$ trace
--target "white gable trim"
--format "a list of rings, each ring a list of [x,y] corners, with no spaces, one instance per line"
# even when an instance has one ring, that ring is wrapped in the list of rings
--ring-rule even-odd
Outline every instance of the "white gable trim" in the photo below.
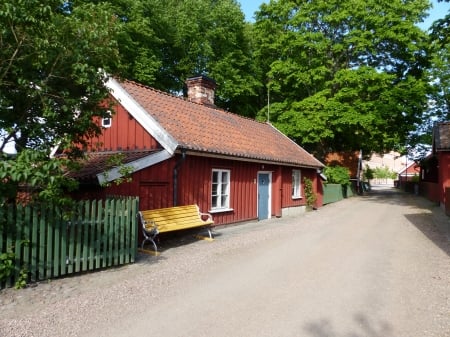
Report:
[[[172,157],[172,154],[165,150],[161,150],[163,151],[158,152],[131,162],[123,165],[125,167],[131,167],[131,174],[145,168],[156,164],[166,160]],[[119,167],[115,167],[111,169],[102,173],[97,174],[97,179],[101,185],[106,183],[111,182],[121,177],[122,177]]]
[[[109,89],[111,94],[136,120],[150,135],[154,137],[161,146],[169,153],[173,155],[178,145],[175,139],[151,116],[138,102],[134,100],[116,79],[110,77],[105,85]]]

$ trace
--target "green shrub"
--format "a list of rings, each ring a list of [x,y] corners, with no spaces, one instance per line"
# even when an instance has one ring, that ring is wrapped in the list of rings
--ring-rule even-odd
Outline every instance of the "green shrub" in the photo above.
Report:
[[[314,207],[314,203],[316,202],[317,198],[316,194],[314,193],[312,180],[308,178],[305,177],[304,180],[304,191],[306,199],[306,202],[307,206]]]
[[[326,167],[325,167],[323,172],[324,174],[327,178],[327,183],[338,184],[342,184],[340,185],[346,186],[350,184],[350,174],[348,169],[344,167],[340,166],[328,166]]]

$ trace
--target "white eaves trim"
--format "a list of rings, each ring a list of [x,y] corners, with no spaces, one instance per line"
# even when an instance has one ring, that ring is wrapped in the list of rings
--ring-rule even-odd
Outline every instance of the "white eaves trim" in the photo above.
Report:
[[[172,157],[172,154],[166,150],[162,150],[162,151],[155,153],[123,165],[123,166],[132,168],[131,173],[133,173],[145,168],[156,164],[166,160]],[[97,174],[97,178],[100,184],[111,182],[121,177],[120,169],[119,167],[115,167],[103,173]]]
[[[149,134],[153,136],[162,147],[169,153],[173,155],[178,145],[175,139],[167,133],[165,129],[151,116],[147,112],[144,108],[129,95],[120,84],[120,83],[113,78],[109,77],[107,82],[105,84],[114,98],[123,105],[123,106]]]

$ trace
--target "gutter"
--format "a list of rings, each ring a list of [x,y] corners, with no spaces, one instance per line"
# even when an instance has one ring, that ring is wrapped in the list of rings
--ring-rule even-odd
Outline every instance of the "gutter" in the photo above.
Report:
[[[186,151],[187,150],[183,149],[181,151],[181,157],[176,164],[173,170],[173,182],[174,186],[173,193],[173,206],[177,206],[178,200],[177,201],[178,189],[178,171],[182,164],[186,158]]]

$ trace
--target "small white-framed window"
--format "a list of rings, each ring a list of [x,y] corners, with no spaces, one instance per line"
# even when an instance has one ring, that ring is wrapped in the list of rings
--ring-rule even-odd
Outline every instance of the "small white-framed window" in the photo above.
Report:
[[[102,127],[106,128],[110,128],[112,126],[112,122],[111,111],[108,110],[108,115],[110,116],[102,118]]]
[[[292,173],[292,198],[301,198],[301,171],[299,170],[293,170]]]
[[[212,172],[211,209],[214,210],[229,209],[230,205],[230,170],[217,169],[213,169]]]

